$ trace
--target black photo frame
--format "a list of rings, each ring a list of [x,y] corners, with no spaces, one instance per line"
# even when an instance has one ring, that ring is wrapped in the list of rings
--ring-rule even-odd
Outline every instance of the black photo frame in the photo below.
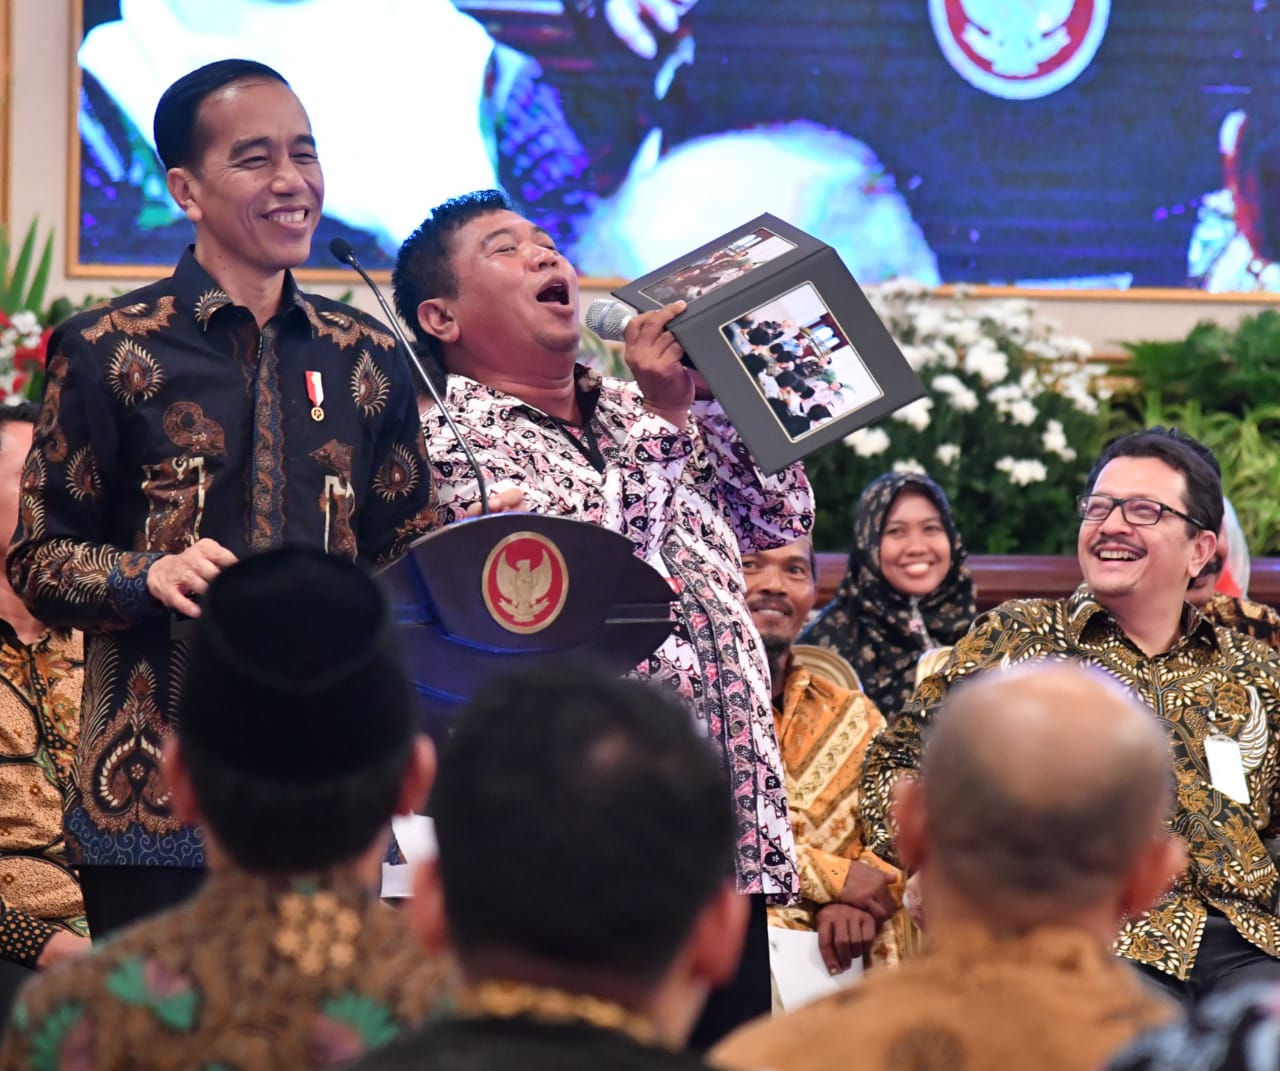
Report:
[[[762,471],[773,473],[853,431],[876,422],[924,395],[925,389],[842,260],[830,246],[770,214],[763,214],[613,292],[616,297],[644,312],[675,300],[686,300],[689,307],[669,324],[692,365],[703,375]]]

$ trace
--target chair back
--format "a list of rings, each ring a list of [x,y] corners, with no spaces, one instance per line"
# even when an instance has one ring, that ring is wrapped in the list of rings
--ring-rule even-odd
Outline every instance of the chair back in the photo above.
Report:
[[[794,644],[791,649],[792,655],[799,664],[831,680],[847,690],[862,691],[862,686],[858,675],[850,663],[834,649],[820,645],[802,644]]]

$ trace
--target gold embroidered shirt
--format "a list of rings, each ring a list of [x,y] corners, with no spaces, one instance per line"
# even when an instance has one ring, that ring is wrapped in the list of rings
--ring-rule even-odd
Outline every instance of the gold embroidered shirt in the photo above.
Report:
[[[1272,606],[1244,598],[1233,597],[1221,592],[1215,592],[1202,609],[1202,614],[1215,624],[1234,629],[1252,637],[1280,652],[1280,614]]]
[[[443,999],[446,969],[422,951],[403,917],[350,877],[330,874],[304,878],[265,877],[232,871],[212,873],[192,900],[131,927],[84,958],[37,977],[22,990],[15,1005],[0,1064],[4,1071],[115,1071],[126,1067],[133,1071],[265,1071],[343,1066],[425,1021]]]
[[[63,802],[79,733],[79,707],[83,667],[82,637],[79,633],[47,631],[31,645],[21,642],[7,623],[0,622],[0,958],[33,967],[48,940],[59,928],[88,936],[78,879],[66,862],[63,838]]]
[[[864,693],[849,691],[793,660],[788,671],[781,706],[774,706],[774,723],[782,758],[799,862],[802,900],[798,905],[769,907],[770,923],[787,929],[815,930],[817,908],[839,899],[853,859],[871,866],[888,875],[895,899],[900,905],[903,885],[901,870],[864,849],[857,812],[859,778],[869,741],[884,728],[884,718]],[[894,926],[902,921],[896,918],[882,929],[871,952],[874,962],[898,962],[900,941]]]
[[[1280,920],[1275,913],[1280,876],[1264,842],[1276,833],[1278,768],[1280,764],[1280,661],[1273,650],[1238,632],[1213,625],[1188,604],[1181,637],[1170,650],[1149,658],[1129,640],[1084,584],[1066,600],[1012,600],[981,616],[938,672],[922,681],[909,707],[869,748],[863,775],[861,812],[870,848],[894,859],[887,813],[892,783],[919,767],[922,730],[952,684],[978,671],[1038,659],[1077,659],[1098,666],[1125,684],[1165,724],[1171,741],[1178,798],[1170,829],[1187,843],[1190,860],[1182,878],[1148,913],[1125,924],[1116,940],[1116,952],[1185,980],[1192,968],[1209,908],[1221,910],[1244,938],[1271,956],[1280,956]],[[1250,796],[1249,804],[1237,802],[1212,786],[1203,741],[1216,732],[1239,742]]]
[[[1131,968],[1115,959],[1093,937],[1077,931],[1048,927],[996,938],[978,929],[963,928],[936,939],[923,954],[892,971],[875,971],[858,984],[784,1016],[761,1019],[738,1030],[712,1050],[711,1061],[724,1068],[784,1071],[834,1071],[845,1068],[922,1069],[1033,1068],[1037,1071],[1094,1071],[1118,1047],[1143,1031],[1173,1018],[1177,1010],[1169,999],[1152,991]]]

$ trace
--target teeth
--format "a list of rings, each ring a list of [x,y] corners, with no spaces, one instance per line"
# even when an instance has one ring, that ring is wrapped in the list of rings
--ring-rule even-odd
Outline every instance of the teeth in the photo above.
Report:
[[[1129,551],[1111,550],[1103,550],[1099,552],[1099,557],[1103,560],[1132,561],[1137,561],[1139,556],[1135,553]]]
[[[304,209],[296,209],[298,210],[274,212],[269,214],[269,218],[276,222],[296,223],[300,223],[304,221],[306,217],[306,213]]]

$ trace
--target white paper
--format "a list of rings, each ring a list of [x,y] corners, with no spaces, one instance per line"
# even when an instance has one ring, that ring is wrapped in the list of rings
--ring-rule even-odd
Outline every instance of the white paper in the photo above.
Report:
[[[433,820],[425,816],[414,814],[392,816],[392,829],[398,845],[407,863],[412,866],[434,860],[437,854],[437,845]]]
[[[406,864],[392,864],[383,862],[382,869],[381,897],[385,899],[394,899],[407,898],[412,895],[412,878],[414,867]]]
[[[791,930],[770,926],[768,930],[771,968],[781,1004],[785,1010],[789,1011],[847,987],[860,979],[863,973],[862,960],[856,958],[847,970],[834,976],[830,974],[820,954],[817,932]]]
[[[1225,795],[1247,806],[1251,800],[1245,774],[1240,744],[1235,739],[1216,733],[1206,736],[1204,744],[1212,785]]]

